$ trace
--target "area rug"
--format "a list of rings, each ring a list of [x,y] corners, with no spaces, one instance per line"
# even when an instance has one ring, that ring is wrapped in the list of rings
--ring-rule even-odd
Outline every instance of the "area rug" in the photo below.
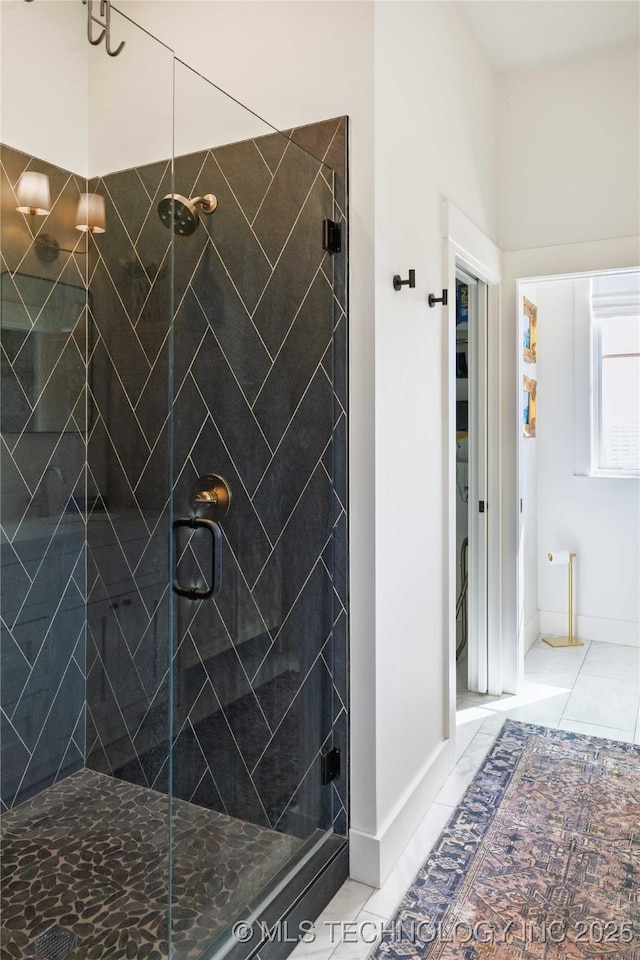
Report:
[[[629,960],[640,960],[640,746],[508,721],[372,954],[375,960],[419,957],[423,960]]]

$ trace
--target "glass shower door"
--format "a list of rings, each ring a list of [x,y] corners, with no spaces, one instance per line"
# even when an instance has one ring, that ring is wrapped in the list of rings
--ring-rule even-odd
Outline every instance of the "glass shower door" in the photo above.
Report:
[[[2,800],[0,943],[1,956],[62,957],[69,960],[169,957],[171,669],[171,500],[172,238],[156,216],[157,201],[172,189],[173,53],[113,10],[111,36],[126,43],[118,58],[86,43],[86,7],[76,1],[27,4],[2,2],[2,146],[0,151],[2,280],[0,350],[2,362],[1,487],[2,618],[0,763]],[[35,181],[39,202],[27,201]],[[24,37],[29,36],[29,57],[24,56]]]
[[[113,8],[111,45],[126,44],[116,58],[85,43],[87,7],[72,0],[49,5],[3,0],[2,17],[3,143],[0,150],[2,279],[0,354],[2,364],[0,543],[1,561],[0,810],[2,814],[0,942],[3,957],[61,955],[67,960],[200,960],[222,950],[234,923],[251,915],[333,831],[346,832],[345,770],[335,778],[346,738],[346,633],[345,318],[327,226],[337,215],[332,157],[344,154],[344,121],[330,120],[281,134],[174,58],[173,52]],[[49,211],[23,209],[23,173],[50,187]],[[51,98],[33,90],[33,58],[60,95],[52,125]],[[21,51],[26,34],[35,53],[26,61]]]
[[[94,790],[99,819],[85,839],[82,859],[92,858],[90,883],[102,893],[103,904],[96,914],[96,890],[78,913],[81,931],[100,918],[92,934],[83,933],[79,958],[169,956],[170,856],[171,631],[173,595],[170,586],[172,432],[170,390],[172,363],[172,237],[157,218],[157,202],[172,189],[173,107],[173,53],[114,10],[110,26],[114,45],[126,43],[118,57],[110,58],[102,45],[89,50],[89,191],[105,198],[106,230],[90,237],[87,278],[90,327],[88,374],[90,425],[87,448],[87,586],[86,767],[95,779]]]
[[[195,958],[258,905],[299,860],[332,829],[335,797],[323,758],[336,744],[332,629],[340,607],[333,584],[334,528],[344,514],[334,486],[334,304],[332,255],[323,248],[323,222],[334,218],[333,173],[323,159],[338,132],[339,120],[281,135],[177,60],[175,76],[175,139],[174,190],[184,198],[215,195],[216,209],[206,214],[198,204],[199,226],[191,233],[176,235],[174,247],[174,493],[176,532],[173,779],[173,957]]]

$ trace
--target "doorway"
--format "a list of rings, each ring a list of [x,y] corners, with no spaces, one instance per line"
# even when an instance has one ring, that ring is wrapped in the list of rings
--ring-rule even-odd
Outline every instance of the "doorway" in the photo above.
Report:
[[[502,692],[502,611],[501,581],[503,508],[500,487],[503,426],[500,399],[500,303],[501,257],[499,249],[452,202],[445,200],[441,206],[447,286],[451,292],[444,317],[446,324],[447,441],[448,451],[445,564],[448,571],[446,591],[449,617],[446,640],[449,653],[449,730],[455,730],[458,701],[475,700],[487,693],[498,697]],[[458,629],[456,615],[462,577],[460,566],[462,542],[458,546],[458,505],[468,524],[466,613],[467,665],[457,668]],[[457,324],[455,291],[461,281],[469,291],[466,333],[463,316]],[[467,379],[467,429],[457,429],[458,400],[462,401]],[[464,460],[464,444],[458,445],[457,434],[466,432],[467,464],[457,464],[457,459]],[[457,484],[466,473],[467,483],[461,482],[462,497]],[[464,346],[465,357],[457,359]],[[455,688],[459,677],[461,691]]]
[[[456,466],[456,666],[458,695],[468,692],[486,693],[488,684],[487,617],[487,531],[486,527],[487,485],[487,354],[486,346],[487,306],[488,285],[459,266],[456,270],[455,326]]]
[[[638,316],[640,309],[640,278],[637,270],[623,269],[528,278],[518,283],[518,364],[523,403],[518,431],[519,566],[518,573],[519,652],[522,659],[535,647],[547,651],[540,640],[575,635],[575,654],[587,655],[589,643],[606,644],[625,662],[625,649],[638,646],[638,550],[637,489],[640,458],[638,451]],[[631,730],[637,717],[624,714],[611,726]],[[572,588],[568,593],[567,570],[571,553]],[[619,678],[622,683],[635,675],[633,669]],[[582,722],[596,710],[592,703]]]

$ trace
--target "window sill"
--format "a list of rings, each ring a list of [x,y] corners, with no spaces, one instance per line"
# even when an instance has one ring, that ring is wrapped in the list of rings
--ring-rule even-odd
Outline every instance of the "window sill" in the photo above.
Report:
[[[608,489],[617,496],[628,494],[637,499],[640,480],[640,475],[628,475],[596,473],[592,474],[574,474],[574,482],[577,490],[583,489],[593,492],[599,488],[604,492]]]
[[[574,475],[594,479],[625,479],[636,480],[640,479],[640,472],[635,472],[629,471],[625,472],[612,470],[611,471],[603,470],[594,470],[581,474],[577,473]]]

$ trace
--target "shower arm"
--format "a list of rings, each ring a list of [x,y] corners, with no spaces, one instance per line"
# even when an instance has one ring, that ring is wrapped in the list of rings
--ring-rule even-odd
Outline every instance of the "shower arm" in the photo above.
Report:
[[[212,194],[205,194],[204,196],[200,197],[191,198],[191,203],[195,205],[197,204],[201,205],[203,213],[213,213],[217,206],[217,198]]]

